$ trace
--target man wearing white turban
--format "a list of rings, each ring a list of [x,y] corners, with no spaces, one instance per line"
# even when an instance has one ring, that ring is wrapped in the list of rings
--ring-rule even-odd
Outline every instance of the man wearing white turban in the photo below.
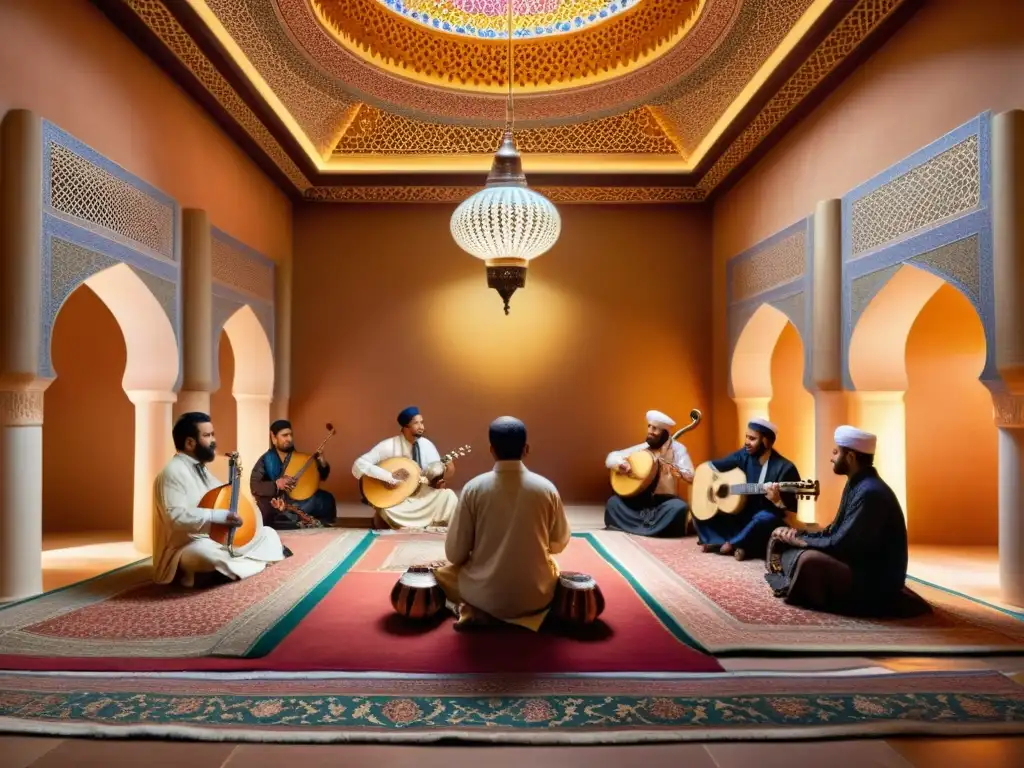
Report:
[[[899,605],[906,577],[908,557],[907,532],[904,515],[896,495],[879,476],[873,464],[877,438],[872,434],[844,424],[835,430],[832,462],[834,472],[848,478],[837,513],[832,523],[820,532],[802,533],[790,528],[779,528],[773,532],[766,578],[776,596],[785,598],[788,603],[818,610],[858,614],[888,614]]]
[[[772,530],[784,524],[786,511],[795,512],[797,507],[796,494],[779,492],[778,482],[799,482],[800,476],[795,465],[774,449],[778,429],[773,423],[758,416],[748,422],[743,448],[721,459],[715,460],[712,465],[718,472],[726,472],[736,468],[742,468],[749,484],[767,484],[764,496],[750,496],[741,511],[735,514],[718,513],[708,521],[694,520],[698,535],[698,540],[704,551],[734,556],[737,560],[764,555]]]
[[[646,492],[634,497],[625,498],[615,495],[608,500],[605,511],[605,527],[645,536],[680,537],[685,535],[688,502],[678,497],[678,480],[669,465],[688,483],[692,483],[694,466],[686,448],[681,442],[670,440],[670,431],[676,424],[668,415],[656,410],[647,411],[647,436],[645,442],[622,450],[610,452],[606,458],[606,467],[625,474],[631,472],[628,455],[641,450],[651,450],[664,461],[658,479]]]

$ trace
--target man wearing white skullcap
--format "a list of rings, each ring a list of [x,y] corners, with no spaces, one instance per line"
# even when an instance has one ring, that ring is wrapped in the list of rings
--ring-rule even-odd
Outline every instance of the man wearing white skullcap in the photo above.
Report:
[[[786,511],[796,512],[796,494],[779,492],[779,483],[800,481],[800,476],[795,465],[774,449],[778,431],[776,425],[761,416],[748,421],[743,448],[711,463],[716,471],[725,472],[739,468],[745,472],[747,483],[763,488],[763,495],[751,495],[740,512],[733,514],[718,513],[709,520],[693,520],[698,534],[698,542],[704,551],[733,556],[740,561],[748,557],[763,557],[772,531],[784,524]]]
[[[646,442],[622,450],[610,452],[606,458],[606,467],[627,475],[632,470],[627,458],[636,451],[651,450],[663,460],[660,473],[652,488],[637,496],[627,498],[614,495],[607,501],[604,520],[607,528],[645,536],[678,537],[685,535],[686,521],[689,506],[684,499],[679,498],[677,476],[692,484],[694,467],[687,450],[683,444],[669,438],[676,422],[661,411],[651,410],[646,413],[647,433]]]
[[[834,431],[833,471],[848,478],[837,513],[832,523],[820,532],[802,533],[789,528],[781,528],[773,532],[767,580],[776,596],[783,597],[789,603],[819,610],[864,615],[889,615],[906,611],[917,612],[927,607],[922,602],[906,598],[903,592],[908,562],[907,532],[904,515],[896,495],[881,478],[873,465],[877,442],[875,435],[844,424]]]

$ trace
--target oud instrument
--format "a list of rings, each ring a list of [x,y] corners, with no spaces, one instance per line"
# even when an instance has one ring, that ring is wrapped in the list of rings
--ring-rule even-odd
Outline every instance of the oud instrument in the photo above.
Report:
[[[320,481],[318,468],[311,472],[307,471],[316,464],[315,456],[321,453],[327,442],[335,435],[336,431],[331,423],[326,423],[328,433],[313,454],[307,454],[294,451],[290,454],[287,464],[283,470],[284,474],[293,478],[294,486],[284,494],[286,502],[304,501],[312,497],[319,488]],[[299,468],[294,473],[288,470],[294,465]]]
[[[707,462],[697,467],[694,474],[693,488],[690,504],[693,517],[702,521],[710,519],[719,513],[734,514],[742,510],[749,496],[763,495],[767,484],[747,482],[746,473],[739,468],[720,473],[712,467],[711,463]],[[817,499],[820,493],[820,484],[818,480],[803,480],[779,483],[779,492],[796,493],[799,499]]]
[[[443,456],[440,462],[435,462],[425,470],[421,470],[418,464],[410,458],[402,457],[394,457],[383,460],[377,466],[393,474],[400,470],[405,470],[408,476],[396,486],[391,488],[384,482],[367,475],[360,478],[360,489],[365,499],[376,509],[388,509],[400,503],[417,492],[424,477],[431,482],[442,477],[451,461],[458,456],[464,456],[471,452],[471,446],[465,445]]]
[[[201,508],[215,510],[225,510],[237,514],[241,519],[241,524],[235,525],[212,523],[209,535],[211,539],[226,547],[233,558],[238,555],[234,549],[243,547],[252,541],[257,531],[257,512],[255,507],[241,492],[241,469],[238,452],[227,453],[229,461],[229,480],[225,484],[207,491],[197,505]]]
[[[677,477],[682,477],[681,471],[671,463],[665,461],[653,450],[648,448],[633,452],[626,458],[631,468],[629,473],[622,473],[616,468],[610,469],[610,478],[613,491],[621,497],[631,497],[640,495],[652,487],[660,473],[661,468],[665,467]],[[669,442],[673,441],[683,434],[695,428],[700,422],[702,415],[700,410],[692,409],[690,413],[691,423],[681,428],[672,435]]]

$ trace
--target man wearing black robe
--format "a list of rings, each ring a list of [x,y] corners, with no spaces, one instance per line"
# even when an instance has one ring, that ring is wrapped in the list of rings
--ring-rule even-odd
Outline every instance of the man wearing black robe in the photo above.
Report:
[[[849,426],[841,426],[836,430],[832,461],[834,472],[848,477],[837,513],[832,523],[820,532],[802,533],[789,528],[774,530],[766,579],[776,596],[785,598],[787,603],[824,611],[860,615],[885,615],[928,608],[920,601],[910,608],[914,600],[903,595],[908,559],[907,527],[901,506],[894,492],[879,476],[873,464],[876,442],[874,435]]]
[[[704,551],[734,556],[738,560],[754,557],[763,557],[772,531],[784,524],[786,511],[796,512],[797,498],[795,493],[780,493],[776,484],[783,482],[799,482],[800,476],[794,464],[774,450],[778,427],[764,418],[754,418],[747,425],[744,448],[711,463],[718,472],[726,472],[738,468],[744,471],[748,484],[769,484],[764,495],[748,496],[743,508],[736,514],[719,513],[706,521],[694,520],[699,542]]]
[[[271,447],[254,465],[250,478],[250,490],[262,513],[264,524],[278,530],[288,530],[332,525],[337,516],[336,501],[332,494],[319,488],[310,498],[300,501],[291,501],[285,495],[294,485],[294,478],[285,471],[298,472],[301,464],[296,462],[294,466],[289,466],[294,450],[294,437],[291,423],[284,419],[273,422],[270,428]],[[319,452],[314,459],[321,483],[330,475],[330,466]],[[283,496],[286,503],[284,510],[273,507],[270,500]]]

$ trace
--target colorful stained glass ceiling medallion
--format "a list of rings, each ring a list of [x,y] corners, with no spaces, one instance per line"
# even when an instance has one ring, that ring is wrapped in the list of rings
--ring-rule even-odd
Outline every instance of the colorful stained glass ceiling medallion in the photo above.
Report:
[[[391,11],[438,31],[484,39],[507,39],[507,24],[508,0],[376,0]],[[512,0],[514,38],[535,38],[569,33],[602,23],[623,12],[641,5],[646,0]]]

